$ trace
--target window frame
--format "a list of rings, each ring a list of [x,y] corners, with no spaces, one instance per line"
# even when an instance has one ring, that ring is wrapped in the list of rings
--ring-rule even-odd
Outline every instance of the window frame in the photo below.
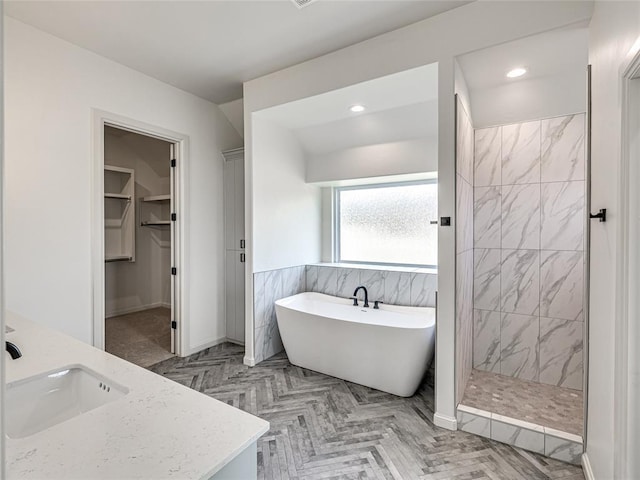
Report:
[[[419,268],[437,269],[437,265],[426,264],[365,261],[345,260],[341,258],[340,245],[340,193],[346,191],[381,188],[418,185],[428,185],[435,184],[437,189],[438,179],[436,178],[419,180],[390,182],[347,186],[333,187],[332,198],[332,220],[333,234],[332,238],[334,262],[339,263],[359,265],[385,266],[394,267]]]

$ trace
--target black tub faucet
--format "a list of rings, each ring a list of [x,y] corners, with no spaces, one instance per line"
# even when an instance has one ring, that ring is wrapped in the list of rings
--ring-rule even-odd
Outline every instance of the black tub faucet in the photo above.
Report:
[[[357,299],[357,295],[359,290],[362,289],[364,292],[364,307],[367,308],[369,307],[368,298],[368,292],[365,286],[358,286],[355,290],[353,295],[354,305],[354,306],[358,306]]]
[[[23,355],[22,354],[18,347],[14,344],[12,342],[6,341],[6,345],[5,347],[6,351],[10,353],[12,359],[16,359],[21,357]]]

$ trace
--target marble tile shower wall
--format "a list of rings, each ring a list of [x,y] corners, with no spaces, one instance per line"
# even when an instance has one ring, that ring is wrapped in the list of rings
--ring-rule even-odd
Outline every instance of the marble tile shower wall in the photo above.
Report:
[[[306,291],[322,293],[335,296],[347,298],[351,297],[356,287],[363,284],[367,289],[370,302],[381,300],[387,304],[426,307],[435,307],[435,300],[437,285],[437,274],[405,272],[325,266],[321,265],[306,265]]]
[[[254,350],[255,363],[258,363],[284,350],[278,328],[275,309],[275,301],[305,291],[305,265],[293,267],[263,272],[254,273],[254,337],[255,341]]]
[[[584,236],[585,210],[585,157],[584,148],[585,114],[578,114],[475,131],[474,237],[474,341],[473,362],[474,368],[553,385],[582,390],[583,369]]]
[[[473,242],[474,202],[473,198],[474,172],[474,131],[471,120],[462,103],[458,97],[456,104],[456,223],[456,373],[456,404],[462,400],[467,382],[471,373],[473,360],[473,290],[474,246]]]

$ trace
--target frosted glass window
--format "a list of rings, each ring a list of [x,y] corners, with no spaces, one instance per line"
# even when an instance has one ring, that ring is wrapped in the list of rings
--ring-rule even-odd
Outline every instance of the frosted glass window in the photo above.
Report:
[[[433,266],[437,265],[437,225],[431,225],[429,221],[437,219],[437,182],[432,181],[419,183],[389,184],[362,187],[340,188],[336,190],[336,234],[338,261],[369,263],[417,265]]]

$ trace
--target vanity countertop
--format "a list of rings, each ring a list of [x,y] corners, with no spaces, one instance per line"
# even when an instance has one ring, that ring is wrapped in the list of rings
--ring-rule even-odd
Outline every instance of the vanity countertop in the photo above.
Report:
[[[87,479],[114,478],[121,479],[208,478],[220,470],[268,430],[268,422],[153,373],[65,335],[37,325],[9,313],[6,323],[16,330],[6,335],[6,339],[16,344],[22,352],[22,357],[12,361],[6,352],[6,381],[11,382],[72,365],[80,364],[128,388],[129,393],[112,402],[25,438],[17,439],[6,438],[6,471],[8,478]]]

